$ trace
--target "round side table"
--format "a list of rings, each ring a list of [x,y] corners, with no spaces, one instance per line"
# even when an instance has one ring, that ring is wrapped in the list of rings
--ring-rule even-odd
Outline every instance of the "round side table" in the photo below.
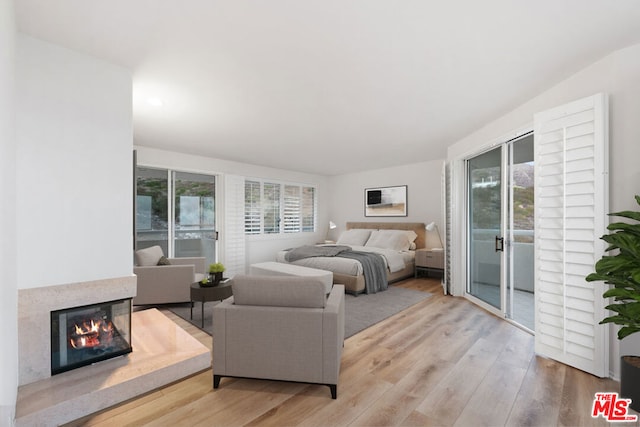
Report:
[[[231,296],[232,296],[232,289],[230,280],[215,286],[201,286],[199,282],[192,283],[190,287],[191,310],[190,317],[193,321],[193,307],[195,301],[201,301],[202,305],[201,312],[201,327],[204,328],[204,303],[208,301],[221,301]]]

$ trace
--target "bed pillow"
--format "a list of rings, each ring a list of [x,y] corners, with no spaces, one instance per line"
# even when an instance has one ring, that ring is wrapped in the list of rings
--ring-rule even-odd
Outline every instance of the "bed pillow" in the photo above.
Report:
[[[377,230],[372,233],[365,246],[400,251],[405,251],[409,250],[413,241],[417,238],[417,234],[411,230]]]
[[[339,244],[353,246],[364,246],[368,240],[373,230],[369,229],[351,229],[342,233],[338,239],[336,243]]]

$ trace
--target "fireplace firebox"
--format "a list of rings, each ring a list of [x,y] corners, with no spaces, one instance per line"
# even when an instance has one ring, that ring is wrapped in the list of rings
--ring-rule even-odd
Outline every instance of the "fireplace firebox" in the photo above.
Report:
[[[131,324],[132,298],[64,309],[51,312],[51,375],[57,374],[97,362],[126,354],[132,352],[131,341]]]

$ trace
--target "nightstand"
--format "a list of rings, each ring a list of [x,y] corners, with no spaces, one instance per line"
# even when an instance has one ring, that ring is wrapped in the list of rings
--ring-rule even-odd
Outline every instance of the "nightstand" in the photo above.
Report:
[[[415,277],[418,277],[418,272],[425,272],[428,277],[430,271],[436,272],[442,275],[444,271],[444,250],[421,249],[415,250]]]

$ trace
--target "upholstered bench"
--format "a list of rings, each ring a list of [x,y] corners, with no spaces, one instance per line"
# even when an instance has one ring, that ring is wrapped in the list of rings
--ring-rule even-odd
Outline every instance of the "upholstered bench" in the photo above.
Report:
[[[319,279],[325,285],[326,294],[330,294],[333,284],[333,273],[329,271],[278,262],[263,262],[250,265],[250,275],[291,276],[295,276]]]

